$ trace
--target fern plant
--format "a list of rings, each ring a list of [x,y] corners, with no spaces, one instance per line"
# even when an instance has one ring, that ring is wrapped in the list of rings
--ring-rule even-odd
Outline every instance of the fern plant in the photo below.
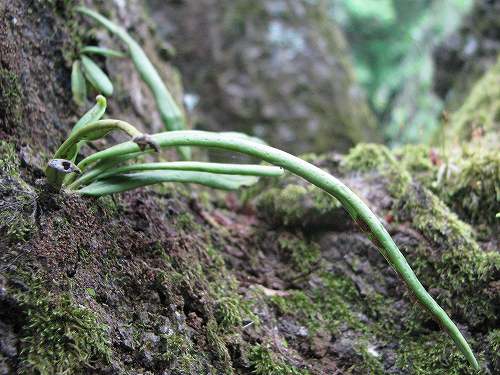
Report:
[[[97,96],[96,105],[87,112],[75,125],[66,141],[59,147],[46,169],[46,175],[49,183],[57,190],[64,186],[81,194],[92,195],[104,195],[123,191],[142,186],[163,182],[192,182],[220,189],[233,190],[243,186],[250,186],[258,181],[258,177],[265,176],[280,176],[283,172],[282,168],[262,165],[232,164],[181,161],[175,162],[159,162],[117,166],[127,161],[152,152],[158,152],[161,148],[151,135],[141,133],[136,127],[124,121],[112,119],[100,119],[105,113],[107,102],[103,96]],[[113,131],[118,131],[127,134],[133,143],[138,147],[140,151],[129,154],[117,154],[112,157],[97,163],[91,168],[85,168],[82,175],[82,168],[74,163],[81,147],[87,143],[103,138]],[[229,133],[236,137],[252,138],[238,133]],[[253,138],[257,142],[263,141]]]
[[[376,216],[361,199],[357,196],[345,185],[330,174],[303,160],[280,150],[270,147],[258,139],[239,133],[220,133],[190,130],[178,130],[150,135],[142,133],[132,125],[122,121],[110,119],[101,120],[105,110],[106,100],[102,97],[98,97],[96,106],[89,111],[75,126],[69,137],[60,147],[46,169],[47,180],[58,190],[62,186],[81,195],[99,196],[116,193],[148,185],[164,182],[196,183],[219,189],[232,190],[255,183],[260,176],[280,176],[284,169],[304,179],[338,199],[353,219],[369,237],[389,263],[400,276],[421,304],[446,330],[472,366],[477,369],[479,366],[468,344],[458,328],[422,285],[389,234]],[[260,159],[272,165],[246,165],[197,162],[165,162],[130,164],[124,164],[146,154],[159,151],[165,148],[182,146],[219,148],[249,155]],[[75,159],[79,149],[84,143],[102,138],[112,131],[125,132],[131,140],[91,154],[75,165]]]

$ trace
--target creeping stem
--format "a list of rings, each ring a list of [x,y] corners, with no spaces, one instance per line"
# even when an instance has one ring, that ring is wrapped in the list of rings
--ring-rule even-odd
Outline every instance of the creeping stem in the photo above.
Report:
[[[360,198],[353,193],[346,185],[328,173],[313,165],[303,160],[285,152],[268,146],[228,135],[199,131],[172,131],[151,136],[160,147],[185,146],[195,146],[219,148],[247,154],[281,167],[301,177],[335,197],[341,202],[354,220],[362,225],[378,243],[379,249],[383,255],[412,291],[417,299],[446,330],[472,366],[478,370],[479,366],[468,344],[457,327],[445,312],[425,289],[420,282],[393,240],[375,215]],[[125,142],[94,154],[81,161],[78,166],[82,170],[91,163],[101,160],[139,151],[139,146],[131,142]]]

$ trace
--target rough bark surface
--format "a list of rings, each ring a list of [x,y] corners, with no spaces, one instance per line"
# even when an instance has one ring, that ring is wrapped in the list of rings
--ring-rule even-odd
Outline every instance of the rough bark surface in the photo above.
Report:
[[[350,53],[341,30],[328,15],[327,5],[323,2],[276,0],[261,0],[249,2],[245,0],[216,1],[212,0],[172,2],[151,0],[151,14],[158,26],[159,34],[174,44],[177,54],[174,60],[182,71],[187,92],[196,95],[200,102],[195,108],[199,127],[212,130],[232,129],[255,134],[266,139],[272,144],[293,153],[333,150],[346,151],[357,142],[380,139],[375,119],[368,106],[361,88],[356,84],[351,66]]]

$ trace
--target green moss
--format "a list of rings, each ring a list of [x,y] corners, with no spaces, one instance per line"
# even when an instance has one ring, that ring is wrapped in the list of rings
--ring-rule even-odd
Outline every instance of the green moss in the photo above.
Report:
[[[320,260],[320,251],[319,246],[315,243],[306,241],[306,240],[293,235],[287,232],[283,232],[278,239],[278,243],[281,251],[290,256],[291,262],[294,268],[300,272],[305,273],[310,271],[314,265],[318,264]]]
[[[305,324],[309,329],[313,333],[320,329],[321,325],[319,311],[312,298],[307,295],[304,291],[296,290],[298,291],[292,291],[286,296],[275,296],[271,297],[272,302],[275,304],[281,314],[286,315],[290,315],[298,318],[300,322]]]
[[[365,143],[359,144],[350,150],[347,156],[341,161],[341,168],[345,171],[354,172],[352,171],[363,172],[368,172],[378,170],[382,166],[386,165],[397,164],[396,160],[387,147],[378,144]]]
[[[10,244],[28,241],[32,234],[36,228],[35,222],[36,202],[36,194],[22,180],[9,178],[0,177],[0,195],[2,198],[0,201],[0,243],[3,240]]]
[[[217,302],[216,315],[217,321],[222,327],[229,328],[234,327],[241,326],[243,321],[242,313],[241,298],[234,296],[229,296],[220,298]]]
[[[251,347],[249,351],[248,358],[251,365],[252,373],[258,375],[305,375],[310,373],[308,371],[299,369],[292,365],[287,363],[275,353],[271,351],[268,347],[258,344]]]
[[[287,185],[284,189],[272,188],[260,195],[257,202],[257,206],[259,210],[272,214],[273,217],[282,218],[283,223],[286,225],[300,221],[303,214],[302,203],[301,205],[302,200],[307,193],[307,189],[305,187],[297,185]]]
[[[487,340],[488,347],[488,351],[490,356],[490,360],[493,365],[493,370],[499,372],[500,370],[500,329],[497,328],[488,333]]]
[[[351,328],[362,331],[366,328],[355,315],[353,311],[355,307],[360,301],[360,297],[355,286],[350,279],[342,275],[334,275],[325,272],[321,276],[323,285],[310,291],[294,291],[286,296],[277,296],[271,297],[272,302],[276,305],[281,314],[290,315],[296,318],[310,330],[311,334],[326,329],[335,334],[341,324],[346,324]]]
[[[96,203],[97,203],[100,208],[109,216],[112,216],[117,214],[119,210],[119,205],[117,202],[116,198],[111,195],[109,196],[103,196],[98,198]]]
[[[14,145],[5,141],[0,141],[0,196],[2,197],[0,201],[0,233],[8,243],[14,243],[26,241],[30,238],[35,228],[35,224],[36,196],[34,191],[20,179],[19,164],[19,159]]]
[[[19,177],[19,162],[16,150],[14,145],[10,143],[0,140],[0,176],[11,177]]]
[[[369,344],[366,339],[362,339],[358,341],[356,346],[356,350],[360,355],[362,359],[361,363],[355,365],[356,370],[362,373],[371,374],[385,374],[384,368],[380,360],[379,355],[375,355],[375,353],[369,349]]]
[[[21,344],[21,373],[57,374],[61,373],[68,374],[81,373],[82,369],[96,361],[109,362],[110,352],[110,344],[106,326],[100,322],[91,310],[81,305],[77,305],[68,294],[58,296],[48,293],[39,285],[30,285],[29,291],[18,293],[18,298],[26,314],[27,323],[23,325]]]
[[[468,363],[464,361],[463,356],[452,342],[451,339],[442,333],[438,332],[418,339],[414,337],[406,341],[401,342],[396,365],[404,371],[417,375],[426,375],[430,374],[443,375],[477,374]]]
[[[195,346],[187,333],[181,332],[161,335],[161,341],[163,356],[163,360],[169,362],[170,369],[176,369],[182,371],[181,373],[204,373],[206,369],[203,364],[207,359],[205,353],[211,353],[216,361],[217,373],[232,374],[232,362],[226,344],[226,335],[239,331],[244,319],[251,314],[245,302],[237,293],[238,283],[236,279],[232,278],[226,269],[224,262],[217,249],[216,249],[207,238],[208,245],[206,250],[208,257],[204,262],[193,262],[187,259],[176,258],[166,259],[169,264],[175,264],[175,268],[169,269],[158,273],[156,282],[157,286],[173,290],[193,291],[202,289],[206,299],[208,315],[205,330],[205,337],[210,349],[203,352],[197,352]],[[156,245],[156,253],[163,253]],[[196,234],[202,235],[203,231]],[[181,269],[182,273],[175,270]]]
[[[393,153],[401,167],[407,171],[420,183],[427,187],[431,187],[436,178],[438,170],[438,166],[433,164],[431,157],[432,149],[425,145],[406,145],[393,150]]]
[[[188,212],[183,212],[177,216],[175,224],[178,230],[192,231],[197,230],[199,229],[199,225],[196,222],[193,216],[193,215]]]
[[[459,167],[459,172],[443,182],[441,189],[441,195],[449,205],[464,218],[473,223],[485,223],[494,224],[496,214],[500,209],[500,155],[497,150],[493,152],[479,152],[465,159]]]
[[[314,211],[320,214],[328,214],[342,207],[341,203],[334,197],[321,189],[313,185],[309,185],[307,189],[308,190],[308,194],[311,198],[313,202],[313,207]]]
[[[283,188],[274,187],[266,190],[258,196],[256,203],[259,211],[263,213],[263,216],[270,218],[274,221],[281,223],[287,226],[301,226],[308,217],[330,214],[341,207],[340,202],[335,198],[315,186],[309,185],[305,187],[297,184],[289,184]]]
[[[231,375],[234,373],[232,366],[231,357],[223,339],[223,333],[219,328],[215,320],[211,319],[207,324],[206,331],[207,336],[207,340],[209,344],[212,348],[214,353],[216,353],[218,361],[222,363],[219,367],[224,369],[224,374]]]
[[[172,333],[168,334],[164,334],[160,335],[160,350],[162,353],[162,358],[168,362],[170,362],[178,358],[188,355],[193,348],[193,344],[185,335],[177,333]]]
[[[172,373],[190,374],[195,373],[202,373],[204,368],[203,361],[204,359],[195,350],[193,342],[186,333],[172,332],[172,333],[160,335],[160,345],[161,359],[167,362]],[[140,330],[143,331],[144,327]]]
[[[6,128],[14,128],[21,122],[22,116],[22,105],[23,97],[18,77],[15,73],[4,68],[0,68],[0,107],[4,113],[1,115],[5,118],[1,119],[6,122]]]
[[[221,330],[225,332],[232,332],[241,328],[247,320],[259,325],[259,318],[252,312],[252,302],[244,299],[238,293],[239,282],[234,277],[230,276],[225,268],[219,270],[220,276],[211,281],[209,285],[209,291],[215,302],[215,310],[214,314],[217,322]]]

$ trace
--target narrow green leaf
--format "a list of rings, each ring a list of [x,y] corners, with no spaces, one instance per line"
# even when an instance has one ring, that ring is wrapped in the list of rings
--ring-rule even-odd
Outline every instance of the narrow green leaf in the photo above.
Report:
[[[101,93],[107,96],[111,96],[113,93],[113,86],[110,80],[104,71],[92,60],[86,56],[82,54],[81,59],[83,70],[85,76],[95,89]]]
[[[107,102],[104,96],[98,95],[96,98],[96,104],[90,110],[86,112],[74,126],[70,134],[70,135],[81,129],[83,127],[88,124],[96,121],[100,119],[104,114],[107,106]],[[75,161],[79,151],[83,145],[87,142],[81,141],[73,146],[64,156],[65,158],[74,162]]]
[[[115,175],[124,174],[133,172],[146,171],[173,170],[190,171],[207,172],[216,174],[229,175],[254,176],[277,177],[283,175],[284,171],[281,167],[260,165],[242,164],[229,164],[221,163],[199,162],[180,161],[178,162],[164,162],[144,163],[128,165],[116,168],[110,169],[97,177],[97,179],[103,179]]]
[[[258,177],[252,176],[226,175],[215,174],[206,172],[180,171],[155,171],[153,172],[143,172],[114,176],[102,180],[96,181],[77,191],[83,195],[100,196],[127,191],[133,189],[158,183],[171,182],[190,183],[194,183],[218,189],[227,190],[235,190],[243,186],[250,186],[254,184],[258,181]]]
[[[96,46],[84,46],[80,51],[81,53],[88,54],[95,54],[103,56],[110,57],[123,58],[128,56],[125,53],[118,51],[102,47]]]
[[[68,185],[68,189],[74,190],[81,186],[81,185],[85,185],[94,180],[100,175],[108,170],[113,167],[121,163],[131,159],[135,159],[141,156],[152,152],[153,150],[150,149],[142,151],[118,156],[114,158],[109,159],[98,162],[89,170],[81,176],[75,180],[76,174],[71,176],[75,176],[75,178],[65,181],[64,185]]]
[[[96,98],[96,103],[90,110],[86,112],[74,126],[70,134],[73,134],[88,124],[97,121],[104,115],[107,104],[106,98],[99,94]],[[47,167],[45,173],[50,184],[58,190],[63,183],[63,181],[69,181],[75,178],[75,174],[66,175],[59,172],[56,169]],[[74,144],[68,149],[64,155],[58,152],[56,152],[55,158],[67,159],[73,162],[75,161],[80,149],[85,143],[85,140],[76,144]]]
[[[96,104],[88,111],[82,116],[72,129],[71,134],[77,131],[87,124],[97,121],[103,116],[106,110],[107,106],[107,101],[105,97],[99,94],[96,98]]]
[[[82,72],[80,60],[79,62],[78,60],[73,63],[72,68],[71,79],[71,83],[73,98],[74,102],[79,106],[84,105],[86,100],[87,95],[87,91],[85,79]]]
[[[69,155],[73,152],[75,145],[82,141],[90,141],[102,138],[110,132],[110,131],[119,130],[126,133],[131,137],[135,137],[143,134],[130,124],[124,121],[108,119],[106,120],[100,120],[83,125],[76,131],[72,132],[63,144],[58,149],[54,157],[55,158],[69,159]]]

